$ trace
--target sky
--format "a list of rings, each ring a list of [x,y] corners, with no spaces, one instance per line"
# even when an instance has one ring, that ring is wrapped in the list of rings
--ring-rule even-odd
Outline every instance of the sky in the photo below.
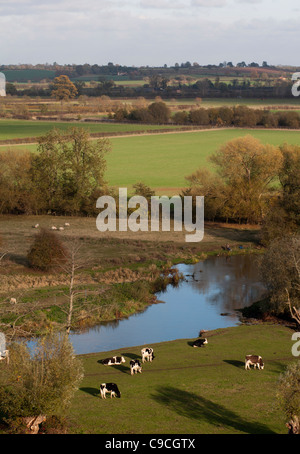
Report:
[[[202,65],[215,64],[226,61],[235,64],[242,61],[247,63],[256,62],[260,64],[264,61],[271,65],[289,65],[300,66],[299,48],[300,36],[300,0],[101,0],[0,0],[0,64],[36,64],[40,63],[79,64],[87,63],[105,65],[109,62],[116,64],[131,66],[156,66],[180,64],[188,61]]]

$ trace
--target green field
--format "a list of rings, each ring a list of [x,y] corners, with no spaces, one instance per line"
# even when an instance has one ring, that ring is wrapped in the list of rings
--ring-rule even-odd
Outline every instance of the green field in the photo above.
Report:
[[[152,345],[155,355],[154,363],[144,363],[142,374],[130,376],[129,361],[133,358],[141,358],[140,347],[126,348],[112,352],[84,355],[82,357],[85,370],[85,376],[74,398],[70,418],[72,432],[88,434],[265,434],[282,434],[287,433],[284,416],[278,406],[276,395],[278,378],[288,364],[295,360],[291,353],[291,340],[292,330],[282,326],[270,325],[241,326],[207,332],[208,345],[204,348],[192,348],[188,343],[192,340],[186,339]],[[99,387],[102,382],[115,382],[121,391],[121,399],[100,399]],[[257,354],[261,355],[266,364],[264,370],[244,370],[244,354]],[[123,354],[127,363],[114,367],[104,366],[98,361],[114,354]]]
[[[244,105],[249,107],[260,108],[267,106],[281,106],[283,110],[287,106],[295,107],[300,106],[300,100],[295,98],[280,99],[274,98],[259,99],[255,98],[195,98],[197,99],[189,98],[179,98],[172,100],[165,100],[166,103],[171,106],[175,106],[179,104],[184,105],[192,105],[196,103],[200,104],[200,107],[208,108],[213,107],[219,107],[226,106],[228,107],[240,105]]]
[[[55,128],[64,131],[71,127],[81,127],[86,129],[93,133],[101,133],[106,132],[110,133],[132,131],[139,131],[159,129],[173,129],[174,126],[145,125],[139,124],[96,123],[78,122],[35,121],[19,120],[0,120],[0,140],[14,139],[18,138],[37,137],[46,134],[50,129]]]
[[[117,186],[125,186],[135,184],[138,180],[156,189],[180,188],[186,186],[185,177],[200,167],[212,167],[207,158],[223,144],[232,139],[250,134],[265,143],[279,145],[285,142],[292,144],[300,144],[300,131],[255,130],[239,129],[224,129],[198,132],[180,133],[155,135],[139,137],[112,138],[112,151],[107,157],[107,178],[110,185]]]
[[[18,70],[4,70],[2,71],[5,75],[8,82],[37,82],[44,79],[53,79],[55,76],[55,71],[53,70],[35,69],[22,69]]]
[[[159,193],[165,191],[168,196],[170,192],[178,191],[186,185],[185,177],[200,167],[208,167],[212,169],[212,165],[208,161],[208,157],[223,144],[230,140],[250,134],[265,144],[279,145],[285,143],[300,145],[300,131],[280,130],[262,130],[230,128],[224,129],[193,132],[141,135],[111,138],[112,150],[107,156],[107,166],[106,179],[111,186],[130,187],[137,182],[141,181],[155,189]],[[45,134],[54,123],[46,122],[20,122],[19,126],[13,122],[0,122],[0,137],[12,138],[17,135],[27,137],[33,134]],[[92,132],[100,132],[109,128],[121,131],[133,126],[142,128],[142,125],[128,125],[84,124]],[[10,149],[36,151],[36,145],[25,145],[23,146],[9,146]],[[62,129],[72,126],[68,123],[57,123]],[[2,150],[7,149],[3,145]]]

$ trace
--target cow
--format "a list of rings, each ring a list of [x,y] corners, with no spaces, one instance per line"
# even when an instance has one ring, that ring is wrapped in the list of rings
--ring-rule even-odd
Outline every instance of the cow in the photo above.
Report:
[[[154,358],[153,348],[148,347],[141,349],[142,359],[143,364],[145,361],[146,360],[152,362],[152,361]]]
[[[4,350],[1,352],[0,350],[0,361],[3,360],[5,360],[5,358],[8,365],[9,363],[9,350]]]
[[[201,347],[208,343],[207,338],[200,338],[202,339],[198,339],[193,342],[193,347]]]
[[[139,372],[140,373],[142,373],[142,369],[140,361],[136,359],[137,360],[131,360],[130,363],[130,367],[131,375],[133,375]]]
[[[100,386],[100,395],[102,399],[106,399],[106,393],[110,393],[110,397],[112,398],[113,397],[121,398],[121,394],[119,390],[117,385],[114,383],[102,383]]]
[[[101,361],[103,365],[120,365],[121,363],[125,363],[125,358],[122,356],[115,356],[113,357],[107,358]]]
[[[258,368],[259,369],[264,369],[264,364],[261,356],[255,355],[246,355],[245,360],[245,370],[250,369],[250,366],[253,365],[255,369],[257,366]]]

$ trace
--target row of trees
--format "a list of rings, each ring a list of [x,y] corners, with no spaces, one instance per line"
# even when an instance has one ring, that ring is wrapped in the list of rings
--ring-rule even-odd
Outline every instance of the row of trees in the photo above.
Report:
[[[99,77],[99,82],[91,85],[86,85],[83,81],[79,80],[74,82],[79,95],[84,94],[88,96],[95,96],[106,95],[116,97],[137,97],[139,96],[152,97],[158,94],[166,98],[194,97],[231,98],[243,97],[244,98],[293,98],[291,90],[293,85],[292,79],[279,78],[271,81],[266,73],[263,75],[255,75],[257,78],[253,84],[245,77],[241,82],[238,78],[233,79],[228,83],[220,81],[218,75],[214,82],[208,78],[199,79],[195,82],[185,80],[178,76],[170,79],[166,76],[159,74],[151,74],[148,76],[148,82],[142,85],[134,86],[127,86],[120,84],[116,84],[112,78],[103,77]],[[50,83],[48,87],[33,86],[28,88],[18,89],[13,83],[8,83],[6,88],[7,94],[21,96],[36,96],[47,97],[51,96],[52,86],[60,78],[66,78],[70,80],[67,74],[61,74],[54,79],[53,83]]]
[[[116,110],[112,117],[117,121],[122,121],[126,120],[147,123],[164,123],[171,122],[179,125],[210,126],[216,126],[255,127],[275,128],[277,127],[297,129],[300,128],[300,116],[298,112],[294,111],[282,111],[274,112],[267,110],[259,109],[255,109],[240,105],[231,107],[198,108],[187,111],[180,111],[176,112],[172,115],[171,111],[167,107],[165,103],[161,102],[156,102],[147,107],[130,109],[128,108],[120,108]]]
[[[264,243],[268,244],[278,232],[283,230],[294,232],[300,222],[300,188],[299,184],[300,164],[300,147],[285,144],[278,147],[263,144],[251,136],[231,140],[210,156],[209,161],[215,166],[215,172],[204,168],[197,169],[194,173],[186,177],[187,186],[182,195],[205,196],[205,219],[216,220],[244,223],[263,223],[262,236]],[[49,213],[76,215],[97,215],[96,200],[102,195],[114,194],[105,181],[106,155],[110,150],[110,143],[105,139],[90,142],[88,132],[81,128],[72,128],[65,134],[54,129],[40,139],[37,153],[15,153],[9,150],[0,154],[0,213],[25,214],[36,214]],[[137,194],[144,195],[144,189],[138,184],[135,189]],[[156,103],[155,107],[160,107],[160,103]]]

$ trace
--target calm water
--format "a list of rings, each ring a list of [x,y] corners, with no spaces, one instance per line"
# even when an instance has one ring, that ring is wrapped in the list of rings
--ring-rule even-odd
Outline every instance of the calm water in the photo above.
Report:
[[[259,279],[257,261],[257,256],[241,255],[230,257],[214,257],[193,265],[178,265],[179,270],[185,275],[185,279],[176,289],[169,285],[166,291],[157,294],[159,300],[164,302],[149,306],[144,312],[131,316],[127,319],[110,323],[103,324],[80,334],[72,333],[70,337],[76,354],[81,354],[106,351],[147,344],[173,340],[181,338],[187,339],[196,338],[201,329],[210,330],[225,327],[230,327],[239,324],[239,320],[235,310],[246,306],[259,299],[263,294],[265,290]]]

